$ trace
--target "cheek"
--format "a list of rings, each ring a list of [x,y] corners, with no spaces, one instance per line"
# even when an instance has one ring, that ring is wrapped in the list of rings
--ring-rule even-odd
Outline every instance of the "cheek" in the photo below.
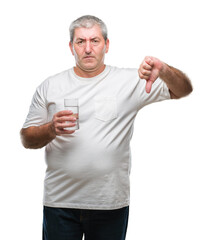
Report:
[[[80,57],[82,54],[80,50],[78,49],[73,49],[73,51],[75,58],[80,58]]]
[[[102,47],[101,46],[98,50],[99,55],[102,56],[104,55],[106,50],[106,46]]]

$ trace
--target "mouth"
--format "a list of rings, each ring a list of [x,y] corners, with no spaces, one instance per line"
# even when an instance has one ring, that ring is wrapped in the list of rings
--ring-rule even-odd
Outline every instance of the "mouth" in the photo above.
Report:
[[[86,59],[93,59],[95,57],[91,56],[86,56],[82,58]]]

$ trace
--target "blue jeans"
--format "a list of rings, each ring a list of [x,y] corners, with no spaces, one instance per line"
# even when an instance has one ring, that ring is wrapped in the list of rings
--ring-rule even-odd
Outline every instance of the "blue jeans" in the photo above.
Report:
[[[112,210],[86,210],[80,209],[60,208],[56,208],[48,207],[44,206],[43,215],[43,240],[82,240],[83,234],[86,240],[125,240],[127,228],[129,211],[129,207],[125,207],[120,209]]]

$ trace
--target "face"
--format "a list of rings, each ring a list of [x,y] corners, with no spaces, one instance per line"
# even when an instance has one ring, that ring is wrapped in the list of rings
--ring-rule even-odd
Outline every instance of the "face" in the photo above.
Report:
[[[109,40],[105,41],[102,35],[101,28],[97,25],[95,25],[91,28],[76,28],[74,33],[73,44],[70,43],[70,47],[71,51],[75,58],[76,64],[76,69],[80,76],[80,73],[94,73],[94,75],[99,74],[104,68],[104,59],[105,55],[108,51],[109,45]]]

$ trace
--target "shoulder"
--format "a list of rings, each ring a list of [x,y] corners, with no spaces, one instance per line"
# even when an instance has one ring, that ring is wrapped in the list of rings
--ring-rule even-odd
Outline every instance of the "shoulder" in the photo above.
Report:
[[[110,74],[113,79],[114,77],[123,81],[121,82],[130,81],[130,80],[136,82],[139,80],[138,70],[135,68],[127,68],[112,66],[110,66],[111,69]]]
[[[124,74],[128,74],[132,75],[137,74],[138,76],[138,70],[135,68],[128,68],[113,66],[108,66],[111,68],[111,72],[114,73]]]
[[[71,69],[66,69],[68,70],[65,70],[50,76],[45,79],[38,87],[39,88],[47,88],[51,85],[58,85],[63,84],[64,81],[68,81],[66,80],[69,79]]]
[[[65,70],[56,74],[50,76],[42,83],[49,82],[54,82],[66,80],[68,77],[69,79],[69,77],[71,70],[72,69],[68,69],[66,70]]]

